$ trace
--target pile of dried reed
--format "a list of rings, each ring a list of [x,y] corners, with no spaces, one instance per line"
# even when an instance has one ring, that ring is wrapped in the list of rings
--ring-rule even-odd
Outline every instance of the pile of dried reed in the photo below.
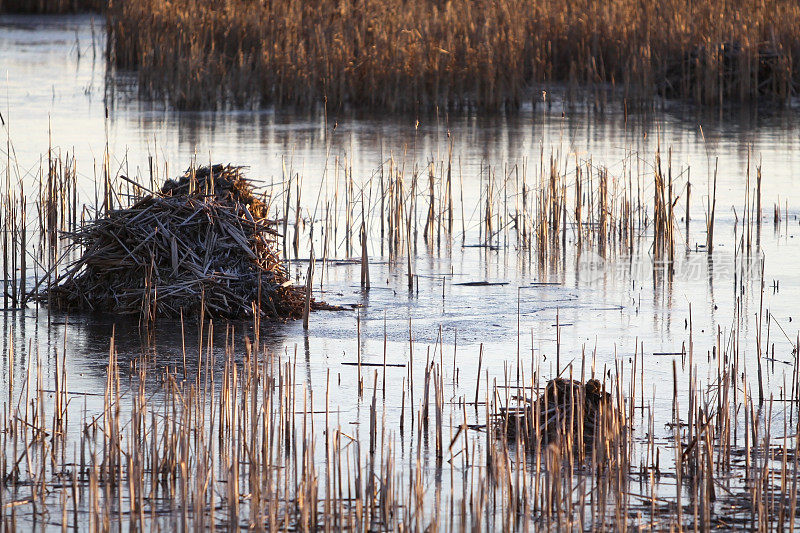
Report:
[[[584,385],[579,381],[561,378],[555,378],[546,384],[543,394],[533,402],[528,401],[521,409],[504,408],[499,412],[505,434],[512,439],[519,437],[521,441],[530,447],[540,444],[555,444],[582,451],[607,443],[619,436],[625,425],[621,409],[616,406],[611,396],[597,379],[590,379]],[[576,448],[575,444],[581,442],[585,446]]]
[[[241,167],[215,165],[189,170],[177,180],[168,180],[159,191],[137,199],[130,207],[113,210],[67,235],[84,252],[39,295],[57,308],[94,310],[126,314],[138,313],[151,320],[160,315],[201,314],[234,318],[257,315],[275,319],[296,318],[302,316],[305,297],[303,290],[292,287],[277,252],[275,222],[267,217],[268,207],[241,173]]]

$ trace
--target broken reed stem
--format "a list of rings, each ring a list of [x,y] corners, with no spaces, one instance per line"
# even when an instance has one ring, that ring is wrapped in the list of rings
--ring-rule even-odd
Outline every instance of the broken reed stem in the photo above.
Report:
[[[713,252],[715,211],[716,203],[717,180],[718,164],[718,158],[715,158],[715,164],[713,178],[712,196],[709,202],[709,211],[707,217],[707,237],[706,248],[709,253]]]
[[[312,245],[309,261],[309,267],[308,265],[305,293],[305,299],[303,313],[303,328],[307,330],[309,327],[309,323],[311,308],[313,285],[314,270],[315,264],[314,250]]]

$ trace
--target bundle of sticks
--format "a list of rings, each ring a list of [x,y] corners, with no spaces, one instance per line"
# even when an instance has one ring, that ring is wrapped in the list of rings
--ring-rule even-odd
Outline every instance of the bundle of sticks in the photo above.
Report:
[[[277,319],[300,318],[305,302],[305,290],[292,285],[279,257],[275,221],[268,218],[268,206],[243,176],[242,167],[214,165],[190,170],[176,180],[168,180],[160,190],[138,198],[127,208],[116,209],[84,225],[77,231],[68,235],[72,246],[81,248],[80,256],[39,294],[39,299],[48,299],[52,306],[65,310],[78,309],[141,315],[151,321],[158,316],[199,315],[239,318],[255,316]]]
[[[590,379],[584,384],[579,381],[560,378],[555,378],[547,383],[542,394],[534,400],[525,399],[522,408],[508,408],[500,410],[499,417],[507,436],[512,439],[519,437],[521,441],[531,447],[537,442],[545,445],[554,443],[582,451],[610,441],[620,435],[625,425],[621,410],[615,405],[611,396],[596,379]],[[581,442],[583,446],[575,447]]]

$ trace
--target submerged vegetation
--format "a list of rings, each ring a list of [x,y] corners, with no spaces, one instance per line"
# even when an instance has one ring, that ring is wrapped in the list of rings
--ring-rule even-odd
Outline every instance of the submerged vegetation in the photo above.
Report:
[[[138,70],[140,90],[151,97],[164,98],[179,108],[215,108],[227,105],[300,104],[324,103],[329,110],[347,106],[385,111],[410,111],[435,108],[513,109],[531,98],[541,83],[564,83],[571,88],[615,87],[623,98],[647,102],[658,96],[680,98],[715,107],[734,102],[785,102],[795,93],[800,76],[800,8],[794,0],[745,0],[736,2],[711,0],[608,0],[555,0],[447,1],[417,0],[300,2],[295,0],[256,2],[245,0],[133,0],[113,3],[108,12],[109,58],[116,67]]]

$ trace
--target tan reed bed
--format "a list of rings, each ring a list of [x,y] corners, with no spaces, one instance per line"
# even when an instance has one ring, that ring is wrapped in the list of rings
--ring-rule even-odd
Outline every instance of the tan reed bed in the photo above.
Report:
[[[369,175],[356,178],[348,156],[330,156],[317,190],[310,194],[290,159],[284,161],[282,176],[262,185],[269,187],[271,221],[269,230],[281,245],[281,256],[271,257],[290,271],[293,263],[309,266],[294,282],[305,282],[304,309],[311,304],[312,288],[324,289],[327,266],[333,261],[360,263],[361,286],[370,289],[370,258],[381,256],[404,270],[410,290],[418,282],[413,265],[422,245],[428,254],[455,246],[517,251],[522,258],[535,258],[539,266],[557,267],[570,254],[592,251],[607,259],[622,254],[646,261],[658,272],[673,276],[676,250],[713,253],[717,191],[717,168],[706,179],[691,173],[691,166],[674,166],[671,148],[648,153],[631,150],[611,167],[597,165],[591,157],[580,159],[561,145],[520,160],[491,164],[484,162],[466,175],[452,141],[422,162],[405,154],[389,154]],[[84,251],[80,246],[68,246],[64,236],[78,235],[95,220],[161,188],[173,172],[156,154],[131,172],[128,161],[113,163],[107,148],[92,167],[81,164],[82,179],[88,182],[78,194],[78,162],[68,153],[51,147],[38,170],[22,175],[9,136],[0,198],[3,234],[4,308],[13,309],[25,306],[35,294],[64,278],[64,269]],[[749,164],[749,156],[741,209],[742,232],[734,225],[737,243],[749,258],[758,250],[763,220],[761,167]],[[774,204],[773,225],[789,224],[788,200]],[[704,225],[691,211],[698,208],[696,198],[702,199]],[[160,242],[169,249],[166,271],[172,268],[171,243]],[[642,255],[638,244],[650,241],[650,253]]]
[[[216,528],[250,525],[266,530],[423,530],[542,527],[548,529],[727,527],[784,528],[797,523],[797,446],[798,364],[791,365],[791,380],[774,398],[764,394],[762,361],[770,341],[761,339],[765,310],[757,317],[756,373],[747,365],[738,337],[752,319],[736,308],[733,332],[712,334],[711,381],[698,379],[691,320],[687,348],[674,356],[672,408],[670,417],[645,398],[643,348],[599,373],[593,357],[562,367],[561,332],[556,335],[554,374],[533,357],[498,376],[481,371],[482,350],[475,379],[457,378],[460,362],[444,363],[442,336],[422,363],[422,347],[411,338],[400,395],[385,402],[387,365],[374,374],[357,351],[357,371],[325,382],[324,392],[297,379],[297,357],[272,353],[256,335],[246,340],[229,326],[222,332],[201,320],[196,352],[183,340],[183,369],[160,365],[157,351],[120,364],[112,337],[102,393],[71,389],[63,347],[50,376],[38,354],[15,362],[15,348],[6,353],[10,368],[23,364],[27,380],[10,382],[0,419],[0,522],[9,529],[47,522],[59,527]],[[327,208],[304,207],[299,177],[288,167],[279,203],[288,259],[297,260],[307,241],[324,243],[322,261],[355,255],[362,266],[362,284],[368,285],[368,244],[395,259],[405,255],[410,286],[417,282],[411,261],[418,243],[431,249],[471,242],[485,248],[515,248],[550,264],[558,261],[569,243],[610,253],[630,251],[636,239],[652,239],[655,257],[668,258],[677,241],[674,210],[688,189],[688,175],[657,154],[648,167],[618,174],[553,153],[535,169],[524,165],[482,169],[477,206],[457,202],[460,170],[450,157],[419,169],[390,158],[368,182],[357,183],[346,161],[336,161],[334,192],[311,200]],[[146,175],[124,179],[113,174],[107,152],[97,174],[95,212],[77,200],[77,162],[51,151],[37,181],[38,197],[28,203],[9,163],[3,200],[7,296],[24,305],[35,287],[60,275],[65,255],[60,232],[79,228],[84,219],[118,209],[123,199],[159,184],[159,162],[151,159]],[[581,442],[584,426],[564,422],[557,441],[523,440],[523,417],[514,418],[515,432],[491,430],[497,414],[523,408],[547,381],[558,376],[585,382],[597,378],[629,428],[578,455],[558,442]],[[760,172],[748,185],[739,248],[749,251],[760,230]],[[355,428],[335,411],[348,400],[359,403],[364,414]],[[673,430],[669,442],[655,441],[655,428],[668,423]],[[36,273],[34,288],[24,286],[26,257]],[[35,231],[26,234],[27,220],[20,212],[35,212]],[[92,411],[79,399],[101,393]],[[226,338],[222,350],[213,350],[215,335]],[[775,431],[783,416],[784,432]]]
[[[615,87],[623,99],[647,102],[657,96],[685,99],[712,107],[737,102],[786,102],[797,90],[800,49],[800,7],[792,0],[693,1],[685,0],[610,0],[602,3],[589,0],[504,0],[497,2],[454,0],[442,4],[428,0],[345,3],[328,0],[310,3],[287,0],[263,3],[240,0],[132,0],[112,3],[108,11],[109,57],[115,67],[138,70],[141,92],[183,108],[216,108],[227,105],[322,104],[330,111],[346,106],[387,111],[475,108],[491,111],[516,108],[525,101],[536,101],[542,83],[565,83],[571,89],[586,88],[593,105],[604,104],[603,87]]]
[[[313,387],[299,378],[297,357],[271,353],[256,336],[236,344],[237,335],[230,325],[221,336],[211,323],[200,325],[198,343],[184,341],[184,368],[164,367],[157,352],[120,362],[114,336],[110,339],[104,389],[88,392],[71,389],[65,338],[52,373],[38,356],[23,359],[28,378],[21,383],[11,382],[0,416],[0,525],[11,530],[43,523],[57,527],[96,530],[130,528],[236,529],[247,526],[260,530],[447,531],[539,528],[549,530],[748,528],[759,531],[785,530],[798,524],[797,495],[797,387],[781,388],[779,397],[757,400],[733,331],[718,342],[717,367],[704,385],[698,377],[691,328],[686,352],[673,358],[673,410],[659,411],[645,396],[637,365],[644,364],[644,349],[630,363],[620,358],[598,384],[609,393],[607,405],[624,414],[627,432],[613,426],[620,417],[606,419],[616,438],[599,440],[579,454],[565,444],[583,441],[582,426],[562,421],[557,440],[534,439],[525,446],[522,418],[513,418],[517,431],[492,431],[493,413],[508,412],[516,399],[536,390],[545,378],[537,358],[494,376],[478,374],[444,395],[459,366],[444,364],[442,338],[428,348],[424,366],[408,361],[401,391],[386,400],[386,365],[369,375],[367,393],[362,396],[361,375],[350,372]],[[596,360],[585,356],[560,372],[593,379]],[[666,423],[672,430],[673,441],[655,441],[653,429]],[[425,349],[409,337],[409,355]],[[470,391],[474,383],[484,395],[474,403]],[[225,338],[223,350],[215,349],[214,335]]]
[[[284,201],[277,201],[277,218],[283,218],[284,241],[293,243],[285,248],[288,260],[308,258],[297,253],[300,241],[322,250],[321,262],[336,257],[361,261],[364,286],[369,267],[368,250],[405,262],[410,288],[415,283],[412,259],[421,243],[429,252],[459,245],[493,250],[515,248],[525,257],[532,256],[541,265],[559,263],[567,250],[592,250],[604,257],[633,253],[637,243],[651,239],[654,260],[672,262],[676,249],[689,249],[691,232],[706,245],[706,232],[691,227],[690,177],[689,168],[674,169],[670,156],[663,164],[658,150],[649,161],[642,161],[640,154],[632,153],[620,162],[621,170],[614,174],[604,167],[595,166],[590,159],[578,162],[556,150],[540,156],[540,166],[526,160],[493,166],[482,164],[477,176],[468,177],[477,184],[478,196],[465,201],[463,169],[452,158],[411,166],[405,161],[390,157],[368,178],[356,183],[348,168],[348,160],[336,158],[332,175],[325,179],[312,207],[301,207],[298,175],[286,170],[279,184]],[[710,207],[706,217],[713,226],[715,214]],[[677,221],[681,215],[687,222],[679,228]]]
[[[451,154],[423,165],[390,156],[368,177],[356,181],[348,159],[335,157],[315,196],[304,197],[301,176],[288,164],[281,178],[270,185],[270,222],[263,227],[274,237],[274,252],[267,261],[269,269],[281,264],[288,272],[293,264],[321,262],[322,270],[307,269],[305,301],[311,304],[311,286],[324,287],[326,268],[330,260],[359,262],[362,287],[370,289],[370,257],[383,256],[405,270],[410,289],[415,282],[414,258],[421,244],[430,253],[455,246],[518,250],[521,256],[534,258],[540,266],[561,264],[567,251],[592,251],[606,258],[637,253],[638,243],[650,241],[652,253],[642,260],[667,266],[665,272],[672,276],[676,249],[713,252],[716,211],[716,170],[706,187],[704,225],[693,222],[691,196],[699,182],[692,183],[689,167],[674,168],[670,150],[663,159],[660,150],[649,156],[632,152],[617,164],[618,172],[555,150],[548,155],[542,150],[537,164],[528,159],[496,165],[482,164],[477,176],[466,177],[477,184],[477,195],[465,200],[463,168]],[[78,195],[78,163],[69,155],[50,150],[33,182],[21,179],[13,159],[8,158],[2,195],[4,307],[17,308],[29,302],[32,296],[76,276],[85,269],[79,258],[93,244],[84,237],[100,232],[105,240],[101,250],[113,252],[105,262],[97,255],[99,270],[134,257],[140,266],[150,264],[149,251],[158,251],[158,279],[173,278],[175,265],[206,272],[205,235],[193,234],[177,243],[177,258],[164,228],[151,228],[152,212],[175,200],[159,196],[159,206],[143,206],[130,212],[131,204],[159,189],[170,172],[152,156],[144,172],[112,171],[108,152],[94,169],[94,193]],[[761,168],[747,174],[743,209],[744,230],[742,244],[750,256],[757,250],[762,218],[761,198]],[[124,296],[116,305],[119,310],[143,309],[141,299]],[[119,246],[115,228],[139,235],[132,241]],[[67,306],[92,309],[74,290],[74,298],[62,301]],[[237,308],[251,309],[249,297],[234,298]],[[214,301],[220,315],[230,305]],[[226,251],[233,238],[223,231]],[[79,238],[71,247],[64,239],[70,236]],[[191,286],[186,291],[202,294],[201,287]],[[175,223],[182,232],[185,228],[183,217]],[[193,212],[191,206],[183,206],[187,219]],[[108,227],[100,227],[92,220],[106,220]],[[774,220],[782,218],[776,203]],[[299,316],[295,311],[274,316]],[[253,224],[237,220],[233,226]],[[160,302],[171,307],[175,299]],[[157,305],[156,293],[149,301]]]

